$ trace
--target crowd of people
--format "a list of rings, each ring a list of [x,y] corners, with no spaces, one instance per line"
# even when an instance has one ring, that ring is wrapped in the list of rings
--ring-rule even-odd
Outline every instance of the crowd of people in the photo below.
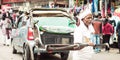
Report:
[[[110,44],[112,44],[115,39],[118,41],[118,49],[119,49],[118,53],[120,54],[120,21],[118,22],[117,23],[114,19],[110,18],[112,17],[112,14],[108,14],[106,17],[102,17],[100,13],[96,14],[94,14],[89,10],[91,9],[87,9],[83,10],[83,12],[79,12],[72,10],[73,12],[73,17],[76,22],[77,27],[74,32],[74,43],[78,43],[87,44],[91,46],[88,46],[76,51],[72,51],[74,56],[77,56],[72,58],[74,59],[72,60],[89,60],[94,52],[97,53],[101,52],[101,47],[94,47],[95,44],[106,44],[105,49],[106,52],[109,52],[110,50]],[[0,25],[3,33],[5,37],[4,42],[5,42],[4,45],[10,45],[11,41],[11,35],[10,35],[13,28],[19,27],[19,25],[18,25],[21,20],[21,19],[27,21],[25,20],[29,20],[29,13],[26,12],[13,10],[9,9],[10,10],[3,10],[1,14],[1,21]]]
[[[12,35],[11,31],[12,33],[12,30],[18,27],[20,26],[18,26],[20,21],[23,20],[27,20],[28,18],[29,13],[27,12],[16,10],[15,10],[11,8],[9,9],[2,10],[0,15],[1,15],[0,25],[2,32],[4,36],[4,45],[10,46],[9,45],[11,44],[12,38],[10,37],[12,37],[11,33]]]

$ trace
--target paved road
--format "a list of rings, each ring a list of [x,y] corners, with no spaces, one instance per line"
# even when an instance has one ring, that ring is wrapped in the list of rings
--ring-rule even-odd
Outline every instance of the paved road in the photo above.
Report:
[[[3,45],[4,41],[4,37],[0,28],[0,60],[22,60],[21,55],[22,54],[12,54],[12,47],[10,46],[5,46]]]
[[[112,47],[109,53],[104,51],[103,49],[102,52],[94,55],[92,59],[90,60],[120,60],[120,54],[117,54],[118,50],[119,49],[114,49]]]
[[[110,52],[109,53],[104,51],[104,49],[101,49],[103,50],[99,53],[93,55],[92,59],[89,60],[120,60],[120,54],[117,54],[117,51],[119,50],[111,48]],[[70,56],[68,60],[71,60],[72,58],[72,56]],[[75,57],[75,56],[74,55],[74,57]]]
[[[18,53],[19,54],[12,54],[12,47],[10,46],[5,46],[2,44],[0,44],[0,60],[22,60],[22,54]],[[59,56],[57,55],[42,55],[44,56],[40,56],[40,60],[61,60]]]
[[[12,54],[12,47],[10,46],[3,46],[1,43],[0,45],[0,60],[22,60],[22,55],[20,54]],[[94,55],[92,59],[90,60],[119,60],[120,58],[120,54],[116,54],[117,50],[118,49],[111,49],[109,53],[103,51],[105,50],[102,50],[102,52]],[[55,60],[59,60],[61,59],[55,56],[46,56],[48,57],[42,56],[42,58],[41,56],[42,60],[50,60],[48,59]],[[70,58],[67,60],[72,60]]]
[[[11,46],[3,46],[3,44],[0,44],[0,60],[22,60],[21,55],[22,54],[12,54],[12,50]]]

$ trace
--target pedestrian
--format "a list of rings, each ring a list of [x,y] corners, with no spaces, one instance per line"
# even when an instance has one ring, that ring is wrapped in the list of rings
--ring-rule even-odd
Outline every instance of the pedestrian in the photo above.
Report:
[[[5,45],[9,46],[11,41],[11,38],[10,33],[12,29],[12,24],[11,20],[12,22],[10,14],[7,10],[4,14],[3,12],[2,18],[3,16],[3,30],[5,38],[4,42],[4,46]]]
[[[95,31],[95,33],[91,35],[92,37],[93,43],[96,44],[100,44],[100,39],[102,28],[102,24],[101,20],[98,19],[98,15],[95,15],[95,18],[92,23]],[[95,52],[98,53],[101,51],[100,47],[94,47]]]
[[[20,22],[24,19],[23,18],[25,15],[23,11],[19,11],[19,13],[17,17],[18,19],[16,21],[16,26],[17,28],[21,26],[19,25],[23,24]]]
[[[23,18],[23,25],[29,26],[30,24],[30,19],[29,12],[26,11],[24,14],[25,14]]]
[[[116,24],[116,22],[113,18],[111,13],[109,13],[107,18],[109,19],[109,23],[113,26],[114,31],[115,32],[116,28],[115,30]],[[110,38],[110,44],[114,44],[113,43],[116,38],[115,37],[115,33],[114,33],[113,34]]]
[[[109,52],[110,48],[110,38],[114,31],[113,28],[113,26],[109,23],[107,18],[105,18],[104,23],[102,27],[102,31],[103,39],[103,43],[107,44],[106,48],[105,46],[105,51],[108,52]]]
[[[17,11],[15,10],[14,9],[12,15],[13,23],[13,27],[15,27],[15,23],[17,19],[17,13],[16,15]]]
[[[116,31],[118,39],[118,46],[119,52],[118,52],[120,55],[120,20],[117,24]]]
[[[82,12],[81,12],[79,17],[80,19],[80,25],[75,29],[74,34],[74,42],[75,44],[78,43],[92,45],[94,45],[90,39],[90,35],[94,32],[94,29],[91,22],[92,22],[93,18],[93,16],[90,10],[91,9],[87,9],[85,10]],[[73,56],[75,56],[71,58],[74,60],[91,60],[89,59],[93,57],[92,56],[94,53],[93,46],[87,46],[83,48],[75,51],[73,51]]]

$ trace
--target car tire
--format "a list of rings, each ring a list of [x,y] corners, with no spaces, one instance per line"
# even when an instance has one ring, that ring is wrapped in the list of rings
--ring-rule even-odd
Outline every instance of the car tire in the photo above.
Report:
[[[31,57],[30,50],[28,46],[27,46],[23,48],[23,60],[32,60]]]
[[[68,58],[69,52],[62,52],[61,54],[60,52],[61,60],[67,60]]]
[[[39,58],[36,52],[34,55],[34,60],[39,60]]]
[[[13,54],[17,54],[17,51],[14,47],[13,45]]]

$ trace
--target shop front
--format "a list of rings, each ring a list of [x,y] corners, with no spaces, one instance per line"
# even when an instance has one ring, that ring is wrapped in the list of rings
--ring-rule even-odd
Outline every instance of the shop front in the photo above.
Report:
[[[49,5],[49,1],[47,0],[30,0],[30,6],[33,7],[48,7]]]

